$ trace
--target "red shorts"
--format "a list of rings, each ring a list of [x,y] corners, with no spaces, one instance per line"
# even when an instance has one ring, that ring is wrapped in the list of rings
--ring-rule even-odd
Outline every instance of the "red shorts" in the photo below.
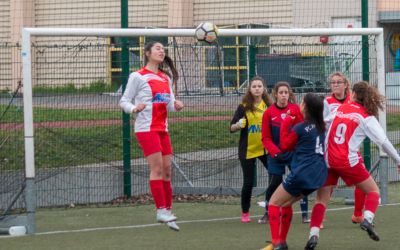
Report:
[[[135,133],[138,142],[140,146],[141,147],[145,157],[146,157],[154,153],[161,152],[163,156],[164,155],[169,155],[173,153],[170,137],[168,133],[168,132],[151,131],[149,132],[139,132]]]
[[[347,186],[351,186],[364,181],[370,177],[369,173],[362,162],[359,163],[353,167],[346,167],[336,168],[334,167],[328,168],[328,174],[327,179],[324,185],[325,186],[337,185],[339,177],[343,179],[343,180]]]

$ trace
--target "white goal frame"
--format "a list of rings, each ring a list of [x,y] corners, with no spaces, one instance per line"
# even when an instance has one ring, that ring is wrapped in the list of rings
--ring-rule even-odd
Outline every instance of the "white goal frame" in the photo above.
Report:
[[[104,37],[128,37],[151,36],[186,37],[195,37],[195,29],[122,29],[100,28],[23,28],[22,33],[22,54],[23,96],[25,159],[26,195],[27,218],[28,220],[27,230],[29,234],[35,233],[35,199],[36,199],[34,183],[35,178],[34,145],[33,109],[32,102],[32,84],[31,37],[42,36],[56,37],[57,36],[81,36]],[[219,29],[218,36],[222,37],[233,36],[323,36],[321,35],[331,36],[338,35],[343,36],[366,35],[376,35],[377,69],[377,79],[378,89],[383,96],[385,93],[384,43],[383,28],[310,28],[308,29]],[[385,112],[379,112],[379,121],[386,132],[386,116]],[[387,159],[386,155],[380,148],[380,157]]]

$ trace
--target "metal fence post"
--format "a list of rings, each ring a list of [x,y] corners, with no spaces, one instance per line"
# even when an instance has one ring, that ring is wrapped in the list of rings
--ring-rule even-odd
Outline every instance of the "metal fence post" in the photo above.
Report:
[[[130,124],[130,115],[123,112],[122,111],[123,129],[123,165],[124,170],[123,174],[124,184],[124,195],[131,198],[131,189],[132,185],[131,180],[131,153]],[[127,38],[125,36],[120,40],[122,41],[121,48],[121,67],[122,71],[121,75],[122,89],[122,93],[124,93],[129,75],[129,43]],[[128,0],[121,0],[121,28],[128,28]]]

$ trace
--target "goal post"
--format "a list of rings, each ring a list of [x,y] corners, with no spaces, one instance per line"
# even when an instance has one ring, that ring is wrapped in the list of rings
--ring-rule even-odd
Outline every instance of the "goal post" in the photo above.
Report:
[[[33,109],[32,86],[32,70],[31,37],[38,37],[137,37],[141,36],[190,37],[195,37],[195,29],[124,29],[96,28],[24,28],[22,32],[22,49],[21,53],[22,59],[23,96],[25,161],[26,193],[26,202],[28,222],[27,231],[30,235],[36,232],[35,224],[35,166],[34,143]],[[220,28],[218,35],[220,37],[244,37],[249,36],[253,37],[262,36],[278,37],[293,36],[307,37],[310,36],[354,36],[371,35],[375,36],[376,46],[376,76],[378,89],[382,95],[385,95],[385,78],[384,55],[384,40],[382,28],[330,28],[288,29],[226,29]],[[386,114],[383,112],[379,112],[379,121],[386,132]],[[380,149],[380,157],[386,157],[385,153]]]

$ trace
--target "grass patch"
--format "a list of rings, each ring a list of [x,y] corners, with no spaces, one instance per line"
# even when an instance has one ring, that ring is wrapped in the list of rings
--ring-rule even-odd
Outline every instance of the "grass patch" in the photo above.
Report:
[[[387,123],[387,131],[394,131],[399,129],[400,127],[400,114],[388,114],[387,117],[386,121]]]
[[[122,158],[122,127],[113,125],[113,126],[78,128],[39,128],[35,130],[35,163],[37,168],[49,168],[115,161],[120,161]],[[186,122],[176,123],[170,126],[170,130],[171,138],[175,153],[181,153],[230,147],[237,144],[238,138],[238,133],[234,134],[230,134],[228,128],[228,121],[202,121],[198,122]],[[0,130],[1,137],[6,139],[0,151],[0,163],[4,164],[4,169],[21,169],[24,165],[24,148],[23,131],[4,131]],[[139,158],[143,157],[135,138],[134,133],[131,133],[131,158]]]
[[[197,250],[210,249],[259,249],[267,245],[266,240],[271,240],[268,226],[256,223],[256,219],[264,213],[263,209],[256,206],[253,201],[251,209],[252,223],[242,224],[239,219],[240,213],[240,204],[226,205],[210,203],[176,203],[173,210],[179,218],[178,223],[181,229],[179,233],[170,230],[164,225],[155,223],[155,213],[153,205],[98,208],[68,209],[41,209],[37,211],[36,225],[39,233],[59,231],[53,234],[40,234],[33,236],[4,238],[0,239],[2,248],[11,250],[22,249],[38,250],[57,249],[136,249],[193,249]],[[353,207],[340,205],[342,206],[329,206],[326,214],[325,229],[321,231],[318,249],[341,249],[345,250],[366,249],[378,250],[385,249],[397,249],[400,242],[398,235],[398,223],[392,217],[400,212],[400,206],[386,206],[379,208],[376,220],[376,229],[382,238],[381,242],[374,242],[368,238],[367,234],[357,226],[350,222]],[[308,237],[309,225],[301,223],[301,218],[296,204],[291,228],[287,240],[290,249],[303,249]],[[64,230],[80,230],[83,229],[90,229],[86,231],[74,232],[68,232]],[[332,208],[344,208],[344,210],[329,210]],[[60,242],[68,242],[68,244],[60,244]]]
[[[33,114],[34,122],[43,122],[66,121],[96,120],[121,119],[121,112],[117,111],[113,111],[90,109],[64,109],[44,108],[38,107],[33,109]],[[22,107],[10,106],[10,107],[3,117],[2,122],[17,123],[23,122],[23,112]],[[6,109],[5,105],[0,105],[0,115]]]
[[[66,121],[98,120],[118,119],[122,119],[122,111],[117,109],[115,110],[108,110],[86,109],[62,109],[35,107],[33,110],[33,114],[34,122],[43,122]],[[7,105],[0,105],[0,117],[2,122],[17,123],[23,122],[23,107],[14,106],[14,105],[7,107]],[[170,112],[168,116],[171,118],[197,117],[220,116],[231,116],[233,112],[227,111],[217,111],[213,112],[199,111],[184,111],[180,112]]]
[[[76,84],[72,83],[70,83],[60,86],[34,86],[33,89],[33,93],[38,94],[58,94],[63,93],[61,94],[86,93],[95,93],[112,92],[116,92],[119,86],[115,84],[110,84],[101,79],[89,83],[87,86],[80,87],[76,87]]]
[[[179,112],[170,112],[168,115],[168,117],[172,118],[179,117],[179,118],[184,117],[200,117],[219,116],[232,116],[234,112],[230,111],[181,111]]]

